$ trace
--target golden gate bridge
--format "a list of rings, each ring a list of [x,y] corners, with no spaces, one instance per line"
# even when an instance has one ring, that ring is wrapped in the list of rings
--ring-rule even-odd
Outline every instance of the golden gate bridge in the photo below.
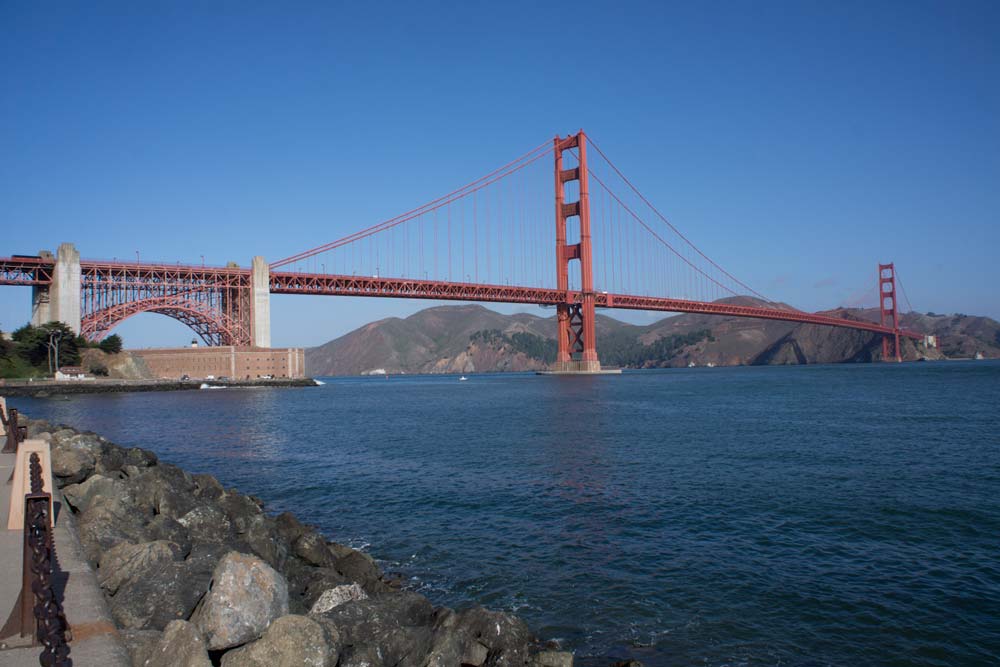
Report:
[[[879,264],[876,282],[880,322],[802,311],[769,299],[732,275],[700,250],[653,205],[582,130],[575,134],[547,141],[492,172],[422,206],[339,239],[268,264],[257,256],[248,269],[234,264],[224,267],[82,259],[71,244],[61,245],[57,254],[21,255],[0,258],[0,285],[32,286],[32,323],[61,320],[90,340],[101,340],[123,321],[144,311],[164,314],[187,324],[209,345],[270,347],[269,294],[298,294],[450,300],[542,305],[556,308],[558,353],[554,371],[593,372],[601,370],[594,324],[596,308],[644,310],[758,318],[865,330],[882,336],[883,360],[901,360],[900,338],[924,339],[924,334],[900,328],[895,266]]]

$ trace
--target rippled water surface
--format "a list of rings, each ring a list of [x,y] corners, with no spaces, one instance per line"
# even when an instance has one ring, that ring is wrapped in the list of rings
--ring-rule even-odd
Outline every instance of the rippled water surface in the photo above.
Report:
[[[339,540],[364,546],[436,602],[458,607],[471,602],[517,611],[542,637],[557,637],[581,655],[634,655],[649,665],[980,665],[1000,662],[1000,364],[988,361],[916,364],[674,370],[588,378],[492,376],[330,380],[324,388],[244,389],[13,400],[14,405],[33,415],[97,431],[121,444],[145,446],[191,471],[213,473],[225,483],[266,499],[270,510],[292,510]]]

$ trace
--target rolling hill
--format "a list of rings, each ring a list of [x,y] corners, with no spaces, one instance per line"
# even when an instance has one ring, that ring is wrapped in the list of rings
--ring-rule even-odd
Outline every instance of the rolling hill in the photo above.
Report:
[[[354,375],[382,371],[390,373],[463,373],[535,370],[544,368],[555,358],[555,318],[527,314],[503,315],[479,305],[431,307],[406,318],[389,318],[373,322],[320,346],[306,349],[306,371],[311,375]],[[863,331],[775,321],[693,314],[673,315],[646,326],[632,325],[599,313],[596,321],[598,349],[603,365],[633,368],[676,367],[691,365],[745,365],[868,362],[881,358],[881,343],[876,335]],[[1000,358],[1000,323],[986,317],[908,313],[902,317],[903,326],[938,335],[945,357],[970,357],[978,352],[989,358]],[[940,358],[938,350],[925,350],[906,340],[903,349],[905,359]],[[851,319],[878,320],[878,310],[837,310],[829,313]],[[748,297],[735,297],[724,301],[749,304],[763,303]]]

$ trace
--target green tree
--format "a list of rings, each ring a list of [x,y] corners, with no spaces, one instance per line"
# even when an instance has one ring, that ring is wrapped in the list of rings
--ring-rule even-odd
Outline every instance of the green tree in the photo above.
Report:
[[[75,365],[80,362],[80,357],[76,334],[65,324],[61,322],[51,322],[38,327],[28,324],[14,331],[12,335],[15,345],[16,354],[33,366],[47,370],[50,351],[50,341],[58,344],[58,360],[60,366]]]
[[[116,334],[112,334],[100,342],[99,347],[101,350],[107,353],[114,354],[121,352],[122,348],[122,340],[120,336]]]

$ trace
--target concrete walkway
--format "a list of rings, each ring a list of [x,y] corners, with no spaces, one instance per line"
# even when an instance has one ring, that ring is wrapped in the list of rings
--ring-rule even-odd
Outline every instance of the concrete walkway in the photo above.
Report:
[[[77,536],[73,518],[57,490],[54,497],[56,519],[54,536],[61,580],[64,587],[63,606],[72,634],[69,656],[74,667],[129,667],[131,663],[128,653],[121,641],[94,573],[87,562]],[[21,585],[23,538],[22,531],[0,530],[0,627],[14,608]],[[18,635],[0,641],[0,667],[38,666],[41,647],[29,647]],[[10,503],[11,486],[6,483],[14,466],[15,454],[0,454],[0,519],[6,527]]]

